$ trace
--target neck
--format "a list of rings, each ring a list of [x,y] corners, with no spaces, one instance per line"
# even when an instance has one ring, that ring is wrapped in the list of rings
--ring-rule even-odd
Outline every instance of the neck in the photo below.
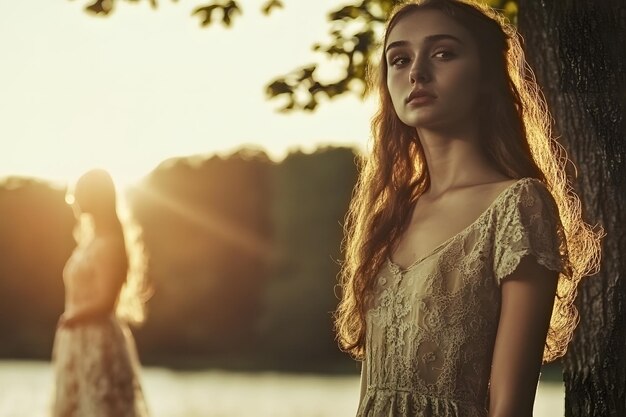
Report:
[[[436,197],[451,189],[455,188],[496,181],[507,178],[495,169],[482,150],[477,129],[466,129],[462,132],[431,130],[423,128],[417,128],[418,137],[424,150],[430,181],[430,185],[426,193],[431,196]]]

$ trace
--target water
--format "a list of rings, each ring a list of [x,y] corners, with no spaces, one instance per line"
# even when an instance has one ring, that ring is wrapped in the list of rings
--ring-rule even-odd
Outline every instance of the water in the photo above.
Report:
[[[330,417],[355,416],[359,392],[359,381],[357,376],[321,376],[272,373],[239,373],[209,370],[196,372],[184,372],[146,366],[142,372],[142,382],[152,417]],[[48,412],[53,375],[49,362],[0,361],[0,417],[49,417]],[[552,417],[564,415],[563,396],[563,385],[553,383],[540,383],[535,406],[534,417]]]

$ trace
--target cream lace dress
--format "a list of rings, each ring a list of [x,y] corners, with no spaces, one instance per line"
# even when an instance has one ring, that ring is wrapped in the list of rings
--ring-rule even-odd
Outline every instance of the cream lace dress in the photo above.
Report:
[[[133,339],[128,327],[111,314],[109,317],[70,328],[62,328],[57,331],[53,349],[53,362],[56,380],[52,414],[53,417],[143,417],[147,415],[143,396],[138,379],[139,364]],[[92,269],[92,263],[86,251],[79,247],[74,252],[66,265],[64,272],[64,282],[66,290],[66,311],[89,302],[90,298],[101,288]]]
[[[499,316],[500,300],[499,282],[514,271],[524,256],[534,256],[540,265],[560,272],[565,261],[560,253],[560,221],[554,200],[543,184],[536,179],[524,178],[509,186],[494,201],[473,223],[404,270],[388,260],[377,277],[373,307],[366,313],[366,358],[363,365],[367,383],[357,415],[361,417],[400,417],[405,416],[434,417],[487,417],[488,389],[492,356]]]

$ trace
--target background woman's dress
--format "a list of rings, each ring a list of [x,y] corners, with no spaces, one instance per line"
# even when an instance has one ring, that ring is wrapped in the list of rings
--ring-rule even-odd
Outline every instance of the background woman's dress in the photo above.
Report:
[[[145,403],[138,379],[139,364],[133,339],[128,327],[119,321],[113,313],[107,317],[83,323],[70,328],[58,328],[55,338],[53,352],[53,359],[56,377],[53,417],[143,417],[147,415]],[[70,312],[78,307],[89,303],[93,296],[100,291],[101,284],[94,273],[88,250],[78,247],[67,262],[63,275],[66,292],[65,312]]]

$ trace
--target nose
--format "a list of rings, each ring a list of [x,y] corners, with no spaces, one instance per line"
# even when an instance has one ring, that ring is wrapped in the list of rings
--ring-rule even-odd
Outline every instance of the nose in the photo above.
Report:
[[[409,73],[410,82],[412,85],[418,82],[421,83],[425,83],[429,82],[430,78],[430,72],[426,64],[423,59],[416,59],[413,64]]]

